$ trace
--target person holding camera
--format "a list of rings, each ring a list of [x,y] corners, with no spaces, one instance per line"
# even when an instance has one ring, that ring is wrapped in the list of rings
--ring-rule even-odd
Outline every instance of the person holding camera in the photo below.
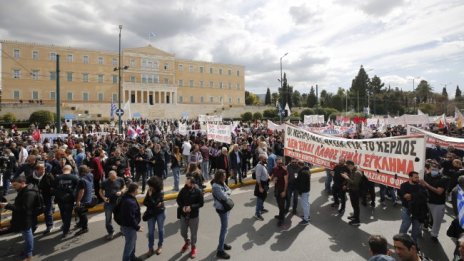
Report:
[[[104,200],[105,225],[108,234],[106,238],[109,240],[113,239],[114,231],[114,227],[113,229],[112,222],[113,210],[116,204],[119,197],[124,193],[125,183],[123,178],[117,176],[116,170],[111,170],[108,175],[108,179],[102,182],[99,193],[101,198]]]
[[[10,149],[6,149],[5,148],[3,157],[0,157],[1,162],[0,163],[0,167],[2,168],[3,172],[2,180],[3,182],[3,196],[6,196],[10,187],[10,182],[12,174],[15,172],[16,168],[16,159],[14,155]]]

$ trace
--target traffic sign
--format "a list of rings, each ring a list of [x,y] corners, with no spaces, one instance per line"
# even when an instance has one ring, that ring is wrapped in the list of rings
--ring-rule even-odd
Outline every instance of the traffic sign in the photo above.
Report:
[[[115,112],[116,115],[119,116],[123,116],[124,114],[124,110],[122,109],[117,109]]]

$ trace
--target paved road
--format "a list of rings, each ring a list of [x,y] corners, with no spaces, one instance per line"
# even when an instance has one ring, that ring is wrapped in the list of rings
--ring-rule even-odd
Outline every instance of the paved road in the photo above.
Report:
[[[265,221],[256,221],[253,217],[255,202],[252,186],[235,189],[232,196],[236,204],[230,216],[229,232],[226,241],[232,245],[231,260],[365,260],[369,257],[367,245],[367,239],[370,234],[383,234],[392,244],[392,236],[397,233],[400,225],[399,207],[393,207],[391,202],[387,202],[387,208],[383,209],[380,205],[375,208],[361,207],[361,225],[358,229],[347,224],[347,217],[352,208],[347,201],[347,213],[342,217],[337,216],[335,210],[330,207],[330,199],[323,191],[323,173],[312,176],[311,207],[311,224],[307,226],[296,225],[301,220],[298,216],[287,215],[287,227],[283,229],[276,226],[277,222],[273,217],[278,211],[274,200],[271,196],[264,206],[271,211],[264,215]],[[111,241],[105,241],[104,214],[96,214],[90,217],[90,233],[62,241],[60,237],[60,232],[56,231],[46,236],[41,236],[40,232],[44,229],[43,224],[37,231],[34,260],[121,260],[124,241],[120,235]],[[200,224],[198,238],[198,252],[197,260],[215,260],[215,251],[218,241],[219,219],[212,206],[212,197],[207,194],[205,206],[200,210]],[[188,254],[181,255],[179,251],[183,242],[179,232],[179,221],[175,218],[176,208],[174,201],[168,201],[167,206],[167,218],[165,224],[165,239],[162,256],[151,256],[148,260],[189,260]],[[424,232],[420,244],[425,253],[435,260],[450,260],[455,245],[445,234],[450,221],[451,210],[449,207],[439,237],[440,243],[432,243],[428,232]],[[17,260],[16,256],[22,249],[21,236],[10,235],[0,237],[0,260]],[[136,255],[143,258],[147,250],[146,223],[142,222],[144,232],[138,233]],[[56,222],[54,227],[59,227],[60,223]]]

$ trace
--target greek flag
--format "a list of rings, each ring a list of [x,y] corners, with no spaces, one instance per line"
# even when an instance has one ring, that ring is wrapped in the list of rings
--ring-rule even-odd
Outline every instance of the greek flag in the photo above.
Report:
[[[457,203],[457,205],[459,222],[460,226],[464,229],[464,192],[458,184]]]
[[[117,109],[116,103],[115,105],[112,101],[110,111],[110,117],[113,118],[114,118],[114,114]]]

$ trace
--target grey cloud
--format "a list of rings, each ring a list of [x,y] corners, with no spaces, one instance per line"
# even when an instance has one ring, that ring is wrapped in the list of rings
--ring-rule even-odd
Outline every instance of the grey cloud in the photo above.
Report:
[[[312,10],[304,4],[300,6],[293,6],[289,8],[289,12],[295,24],[305,24],[314,18],[316,14],[316,12]]]
[[[370,1],[366,1],[366,3],[362,5],[361,9],[367,14],[377,16],[382,16],[387,14],[397,7],[401,6],[406,2],[403,0],[368,0]]]

